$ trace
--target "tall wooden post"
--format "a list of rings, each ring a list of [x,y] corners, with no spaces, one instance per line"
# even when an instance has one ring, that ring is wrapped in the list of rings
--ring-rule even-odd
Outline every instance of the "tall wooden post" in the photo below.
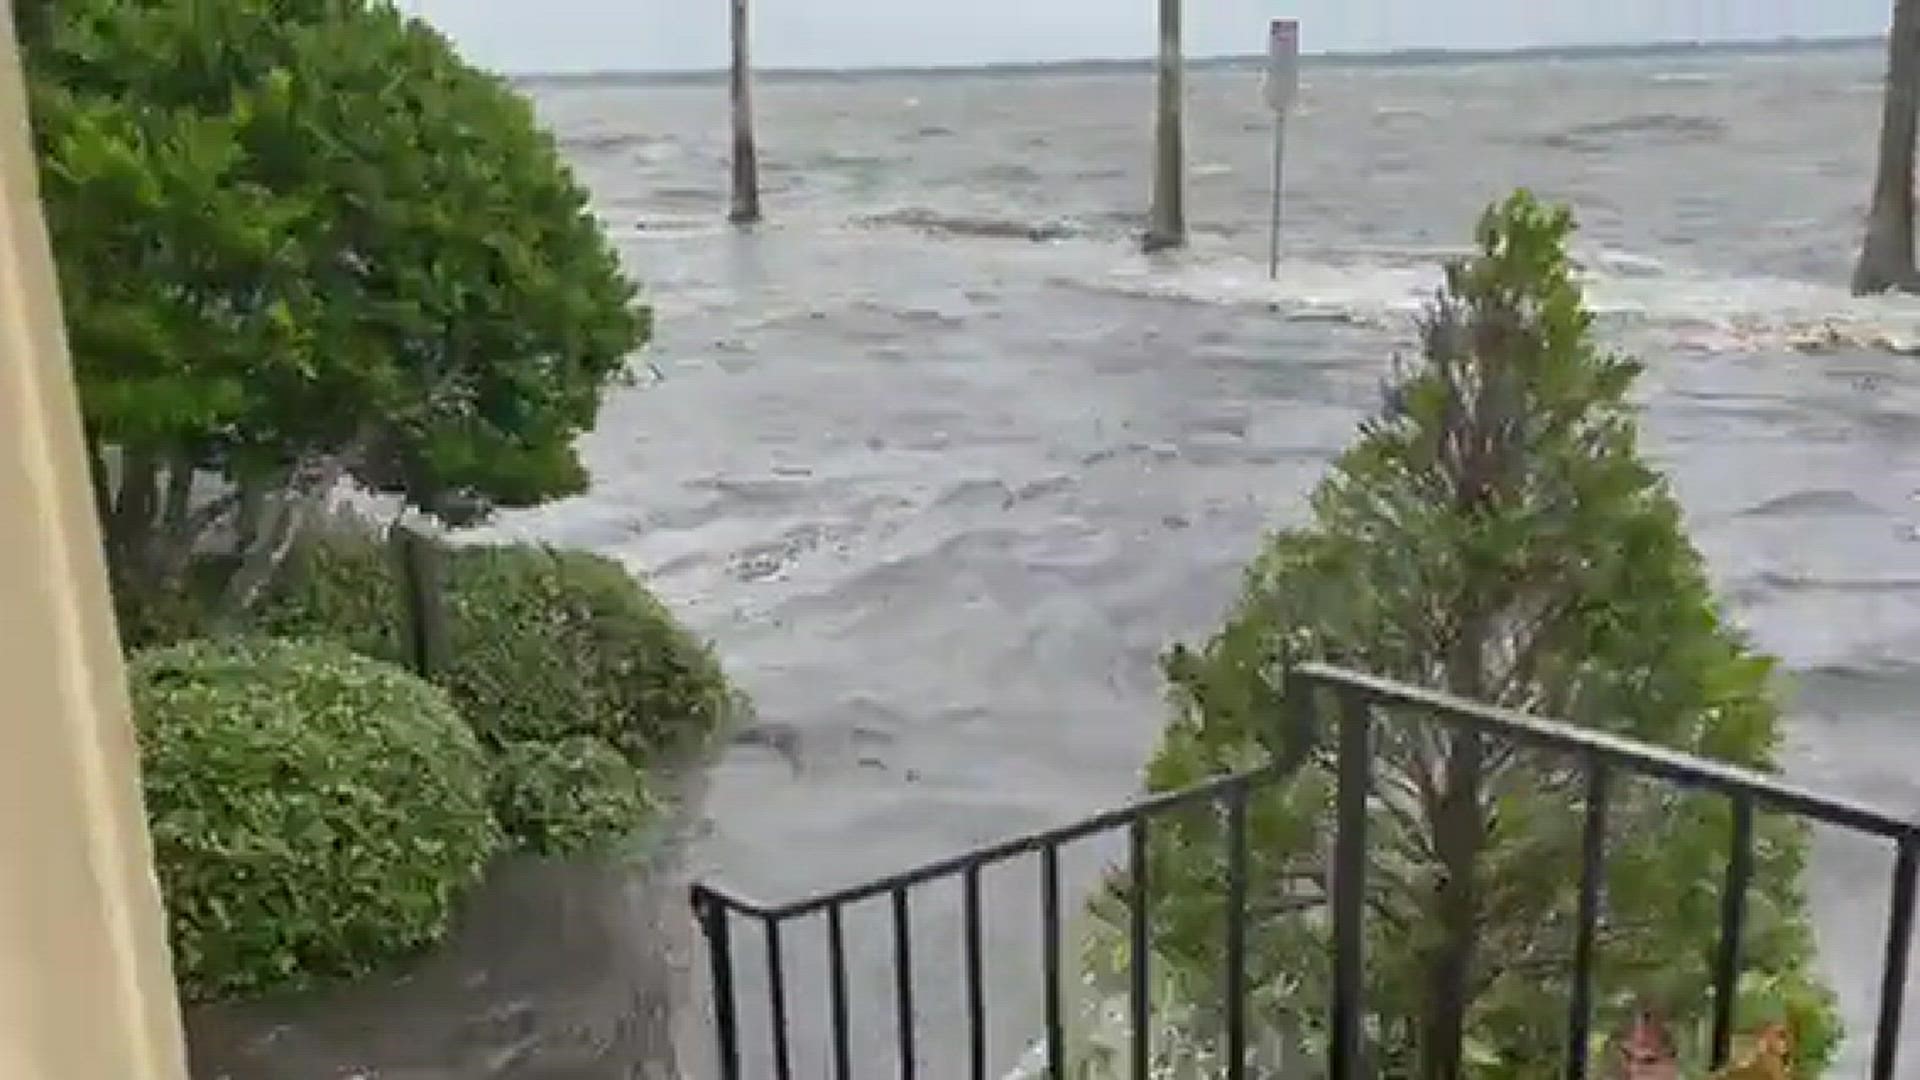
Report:
[[[1920,0],[1895,0],[1876,172],[1865,241],[1852,280],[1855,294],[1881,293],[1891,289],[1920,290],[1920,277],[1916,276],[1914,183],[1916,133],[1920,131]]]
[[[731,66],[732,142],[732,192],[730,220],[737,224],[751,224],[761,220],[761,212],[756,148],[754,136],[751,84],[750,32],[749,0],[730,0],[732,57]]]
[[[423,531],[427,525],[403,521],[393,528],[390,540],[402,584],[407,656],[415,673],[430,681],[448,670],[452,658],[451,633],[446,593],[447,556],[442,540]]]
[[[1183,131],[1184,91],[1182,31],[1182,0],[1159,0],[1160,42],[1158,64],[1158,94],[1156,128],[1156,156],[1150,224],[1144,245],[1149,252],[1184,246],[1187,239],[1185,208],[1184,135]]]

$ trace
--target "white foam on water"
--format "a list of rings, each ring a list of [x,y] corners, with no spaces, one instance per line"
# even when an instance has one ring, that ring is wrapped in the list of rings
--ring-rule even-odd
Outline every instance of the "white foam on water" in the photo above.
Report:
[[[1711,85],[1726,82],[1727,78],[1724,74],[1690,71],[1657,72],[1649,77],[1650,82],[1662,85]]]
[[[607,213],[602,215],[604,222],[621,243],[642,243],[665,240],[680,241],[691,239],[722,238],[736,231],[735,227],[711,214],[647,212],[628,210],[618,214]]]
[[[1583,270],[1592,273],[1625,277],[1653,277],[1669,273],[1668,264],[1661,259],[1615,248],[1602,246],[1578,252],[1576,262]]]
[[[1589,304],[1597,314],[1638,320],[1660,340],[1709,352],[1780,351],[1822,351],[1843,348],[1881,349],[1908,352],[1920,346],[1920,299],[1897,296],[1856,298],[1843,287],[1771,277],[1741,277],[1686,270],[1673,270],[1653,276],[1624,276],[1601,272],[1586,280]]]
[[[1739,276],[1673,266],[1659,258],[1616,249],[1596,248],[1575,252],[1588,305],[1602,320],[1661,346],[1707,352],[1820,351],[1849,348],[1920,352],[1920,298],[1897,296],[1856,298],[1841,286],[1763,276]],[[1449,251],[1375,249],[1282,258],[1277,279],[1270,280],[1264,262],[1238,255],[1203,257],[1171,264],[1132,257],[1084,283],[1094,290],[1211,305],[1262,307],[1302,319],[1324,319],[1385,328],[1406,327],[1440,283],[1439,263]]]

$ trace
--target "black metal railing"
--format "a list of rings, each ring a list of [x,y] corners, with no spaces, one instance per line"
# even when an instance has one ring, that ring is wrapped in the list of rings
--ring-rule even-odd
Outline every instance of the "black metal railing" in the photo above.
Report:
[[[1584,824],[1563,1075],[1582,1080],[1588,1071],[1597,929],[1603,912],[1609,794],[1619,775],[1652,779],[1724,797],[1732,804],[1732,826],[1713,978],[1711,1068],[1720,1069],[1729,1058],[1749,885],[1754,870],[1755,814],[1764,809],[1892,842],[1895,866],[1870,1071],[1871,1080],[1894,1080],[1920,864],[1920,826],[1849,801],[1819,795],[1758,772],[1325,665],[1308,664],[1289,673],[1287,699],[1294,704],[1279,762],[1151,799],[1067,826],[982,848],[869,883],[783,905],[764,906],[711,884],[693,888],[693,905],[708,942],[720,1076],[740,1080],[743,1074],[733,937],[736,922],[758,923],[765,937],[772,1078],[793,1080],[782,930],[797,920],[822,916],[827,922],[831,1059],[837,1080],[853,1076],[844,913],[852,905],[885,897],[891,901],[897,1074],[910,1079],[918,1067],[910,896],[914,890],[957,878],[962,891],[968,1074],[976,1080],[988,1078],[981,888],[982,870],[1026,855],[1039,855],[1041,946],[1047,1076],[1066,1077],[1062,986],[1060,852],[1068,844],[1121,829],[1127,831],[1129,1076],[1146,1080],[1151,1060],[1148,838],[1157,818],[1207,805],[1225,811],[1224,1069],[1229,1080],[1244,1080],[1246,1072],[1247,804],[1255,790],[1285,782],[1319,746],[1322,726],[1316,705],[1324,695],[1336,702],[1336,830],[1330,888],[1333,983],[1327,1014],[1328,1074],[1333,1080],[1360,1080],[1364,1075],[1364,900],[1368,870],[1367,828],[1375,727],[1404,713],[1380,713],[1381,706],[1406,706],[1448,727],[1575,759],[1585,774]]]

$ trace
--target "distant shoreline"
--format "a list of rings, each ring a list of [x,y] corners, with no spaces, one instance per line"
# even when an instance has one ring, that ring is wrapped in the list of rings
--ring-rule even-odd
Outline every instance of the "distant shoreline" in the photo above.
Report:
[[[1883,36],[1806,39],[1784,38],[1771,40],[1543,46],[1508,49],[1416,49],[1375,52],[1320,53],[1303,56],[1304,67],[1407,67],[1552,60],[1572,61],[1676,57],[1759,55],[1845,51],[1886,44]],[[1018,77],[1147,73],[1154,68],[1150,58],[997,63],[951,66],[849,68],[765,68],[755,73],[758,80],[769,82],[842,82],[916,78]],[[723,82],[727,76],[723,69],[650,72],[515,73],[506,77],[522,85],[636,84],[701,84]],[[1190,58],[1186,63],[1190,70],[1258,70],[1265,62],[1265,57],[1252,54]]]

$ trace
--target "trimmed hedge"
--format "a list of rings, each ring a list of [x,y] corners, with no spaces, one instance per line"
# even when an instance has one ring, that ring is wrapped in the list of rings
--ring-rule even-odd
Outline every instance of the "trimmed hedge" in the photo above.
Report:
[[[444,548],[448,657],[434,677],[495,757],[495,800],[509,834],[520,846],[541,853],[571,853],[637,828],[650,804],[637,775],[630,784],[612,769],[608,754],[642,775],[662,759],[699,750],[736,723],[748,706],[729,685],[717,658],[619,563],[599,556],[530,545],[473,546]],[[274,635],[333,640],[360,652],[399,663],[406,661],[406,594],[392,547],[373,523],[344,514],[328,520],[304,539],[257,615],[256,624]],[[559,777],[592,784],[592,790],[554,801]],[[615,809],[633,811],[623,830],[610,819]]]
[[[477,739],[440,690],[388,664],[353,654],[339,645],[264,639],[230,639],[181,644],[137,653],[130,660],[131,695],[138,724],[146,802],[181,993],[190,1002],[252,996],[321,979],[356,977],[437,940],[446,930],[457,897],[478,879],[501,838],[488,802],[488,763]]]
[[[511,743],[496,759],[492,796],[494,811],[503,828],[529,850],[545,855],[567,855],[610,847],[632,833],[635,823],[644,817],[651,806],[638,771],[603,741],[578,735],[553,744],[535,742]]]
[[[527,546],[459,547],[451,550],[447,596],[451,634],[449,668],[440,678],[484,739],[497,746],[524,741],[553,742],[574,736],[597,736],[639,766],[667,754],[701,745],[727,724],[733,702],[724,675],[712,653],[618,563],[596,555]]]
[[[744,707],[710,648],[680,625],[669,610],[619,563],[600,556],[533,545],[448,546],[445,595],[450,641],[447,667],[433,676],[490,746],[497,750],[515,742],[555,742],[573,736],[597,736],[643,768],[663,754],[698,748],[730,725]],[[334,640],[365,654],[403,664],[407,611],[391,548],[374,527],[343,516],[317,529],[302,543],[257,616],[257,625],[273,635]]]
[[[252,623],[260,632],[276,636],[332,640],[365,655],[408,666],[404,589],[395,568],[395,555],[377,523],[349,510],[337,510],[311,525],[254,613]]]

